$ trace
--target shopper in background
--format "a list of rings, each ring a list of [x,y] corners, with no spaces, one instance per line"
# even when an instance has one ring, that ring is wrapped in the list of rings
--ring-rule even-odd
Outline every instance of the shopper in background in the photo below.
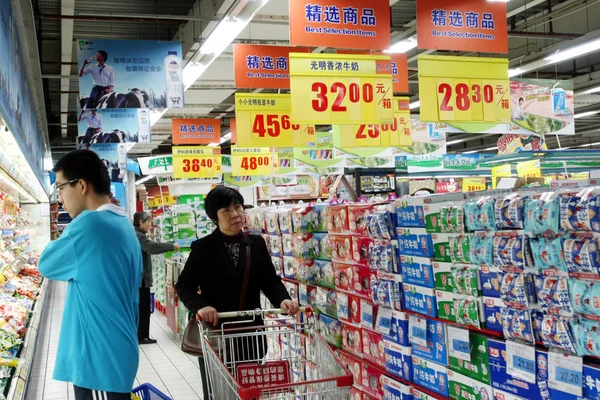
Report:
[[[76,400],[108,399],[115,400],[130,400],[139,361],[139,349],[137,339],[138,317],[138,299],[142,273],[141,247],[134,230],[123,209],[111,203],[110,190],[110,181],[107,169],[96,153],[88,150],[76,150],[65,155],[54,167],[59,200],[73,219],[60,238],[48,244],[39,261],[39,270],[46,278],[68,282],[62,325],[53,379],[73,383]]]
[[[244,199],[238,191],[224,186],[217,186],[207,196],[205,200],[206,213],[217,226],[213,234],[192,243],[190,255],[176,285],[179,298],[190,311],[197,314],[197,318],[205,323],[215,326],[219,323],[218,312],[238,311],[240,307],[251,310],[260,309],[260,291],[265,294],[273,305],[278,306],[290,315],[295,315],[299,309],[297,302],[291,300],[289,295],[279,276],[277,276],[264,240],[261,236],[244,234],[242,230],[244,219]],[[255,361],[263,357],[267,346],[251,341],[254,348],[246,348],[238,347],[234,354],[238,361]],[[250,248],[250,270],[245,299],[241,299],[246,261],[246,247]],[[204,398],[208,398],[208,388],[204,363],[200,357],[200,366],[204,391]],[[262,320],[258,320],[254,325],[262,325]]]
[[[139,291],[139,315],[138,338],[139,344],[153,344],[158,342],[150,337],[150,318],[151,298],[150,289],[153,285],[153,276],[151,255],[156,254],[162,254],[171,251],[179,251],[180,247],[176,244],[154,242],[148,238],[147,234],[150,229],[152,218],[150,214],[146,212],[139,212],[134,214],[134,218],[133,222],[137,236],[142,248],[143,266],[143,273],[142,282]]]

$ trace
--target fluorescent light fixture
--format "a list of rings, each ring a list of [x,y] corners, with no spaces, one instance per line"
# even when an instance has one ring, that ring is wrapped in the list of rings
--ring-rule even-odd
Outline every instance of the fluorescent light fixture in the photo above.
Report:
[[[25,190],[17,183],[11,178],[1,173],[0,174],[0,181],[5,183],[9,186],[15,190],[20,194],[24,196],[33,202],[38,203],[39,201],[34,198]]]
[[[597,142],[593,143],[589,143],[578,146],[575,147],[588,147],[600,145],[600,142]]]
[[[397,42],[390,47],[390,49],[384,51],[384,53],[405,53],[417,47],[417,41],[415,37],[411,37],[411,38]]]
[[[462,154],[469,154],[476,153],[480,150],[471,150],[473,151],[462,152]]]
[[[149,175],[135,182],[135,185],[139,185],[156,177],[153,175]]]
[[[470,154],[485,151],[497,150],[499,148],[496,146],[492,147],[490,147],[485,149],[477,150],[468,151],[466,152],[462,152],[462,154]]]
[[[232,41],[236,38],[247,25],[240,20],[232,16],[223,19],[211,33],[201,46],[200,51],[201,54],[219,54],[229,46]]]
[[[150,122],[151,126],[152,126],[161,119],[163,115],[167,112],[168,109],[164,108],[166,109],[152,109],[151,113],[150,114]]]
[[[507,3],[511,0],[486,0],[489,2],[500,2]]]
[[[232,135],[230,131],[229,133],[228,133],[222,137],[221,138],[220,144],[221,142],[221,144],[226,142],[230,140]]]
[[[590,111],[577,114],[574,115],[575,120],[576,119],[590,116],[595,115],[600,113],[600,110],[595,110],[597,111]]]
[[[510,69],[508,70],[508,74],[509,78],[512,77],[522,74],[524,72],[519,68],[513,68],[515,69]]]
[[[464,142],[467,139],[461,139],[459,140],[455,140],[447,142],[446,143],[447,147],[449,145],[452,145]]]
[[[549,56],[544,58],[545,61],[549,61],[555,63],[566,60],[574,58],[578,56],[584,55],[594,51],[600,50],[600,39],[598,39],[561,51],[559,50]]]
[[[204,73],[208,66],[196,62],[186,65],[183,71],[183,78],[184,90],[186,90],[193,85],[200,76]]]
[[[579,95],[591,94],[593,93],[600,92],[600,86],[598,86],[576,93]]]
[[[496,150],[499,148],[496,146],[492,146],[494,147],[488,147],[490,148],[483,149],[483,151],[487,151]]]
[[[420,101],[416,101],[414,102],[409,104],[409,109],[413,109],[421,107],[420,106]]]
[[[211,143],[206,146],[212,147],[215,147],[219,145],[221,143]]]

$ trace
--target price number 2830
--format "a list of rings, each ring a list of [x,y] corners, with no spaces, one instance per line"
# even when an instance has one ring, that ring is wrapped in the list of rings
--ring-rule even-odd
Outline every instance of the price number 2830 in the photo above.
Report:
[[[482,90],[481,85],[477,84],[470,85],[466,83],[458,83],[454,88],[448,83],[441,83],[438,87],[438,93],[444,96],[442,97],[440,104],[440,111],[454,111],[454,105],[450,104],[455,91],[455,105],[458,110],[463,111],[468,111],[471,107],[471,102],[476,103],[481,103],[482,99],[486,103],[492,103],[494,100],[494,88],[490,85],[484,85]]]

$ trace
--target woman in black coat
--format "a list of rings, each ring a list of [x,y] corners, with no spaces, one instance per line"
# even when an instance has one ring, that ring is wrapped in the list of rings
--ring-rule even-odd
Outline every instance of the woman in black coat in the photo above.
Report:
[[[193,243],[190,255],[176,285],[177,295],[189,311],[197,314],[198,319],[207,324],[215,326],[219,323],[218,312],[238,311],[241,304],[246,311],[260,308],[260,291],[264,293],[273,305],[278,306],[289,315],[295,315],[299,309],[297,302],[291,300],[289,295],[279,276],[277,276],[264,240],[261,236],[244,234],[242,230],[244,221],[244,199],[238,191],[224,186],[217,186],[207,196],[205,200],[206,213],[218,227],[212,234]],[[235,352],[244,359],[236,361],[255,361],[263,355],[266,349],[245,349]],[[240,299],[246,263],[247,248],[250,248],[250,269],[245,300]],[[206,377],[203,359],[199,359],[205,395],[208,399]],[[258,326],[263,321],[257,321]]]

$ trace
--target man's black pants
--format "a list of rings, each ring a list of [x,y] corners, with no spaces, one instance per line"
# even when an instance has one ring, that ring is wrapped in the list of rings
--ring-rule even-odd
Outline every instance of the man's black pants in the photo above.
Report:
[[[141,340],[146,339],[150,337],[150,319],[151,301],[150,288],[140,287],[139,290],[139,316],[138,335],[138,339]]]

